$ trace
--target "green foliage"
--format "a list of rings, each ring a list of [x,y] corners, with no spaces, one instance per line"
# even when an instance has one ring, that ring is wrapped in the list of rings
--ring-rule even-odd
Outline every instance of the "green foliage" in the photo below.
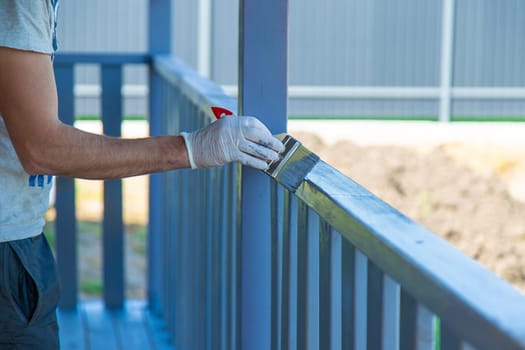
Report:
[[[102,282],[99,280],[81,280],[80,283],[80,291],[84,293],[93,296],[101,296],[103,289]]]
[[[50,222],[52,223],[47,223],[44,227],[44,234],[49,244],[53,250],[56,248],[56,238],[54,222]]]

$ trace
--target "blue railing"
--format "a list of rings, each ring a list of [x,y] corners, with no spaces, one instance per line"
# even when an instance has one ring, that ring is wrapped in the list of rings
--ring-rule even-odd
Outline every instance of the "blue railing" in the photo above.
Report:
[[[208,170],[180,170],[160,175],[161,191],[151,205],[161,220],[158,231],[150,232],[150,261],[151,275],[149,293],[151,305],[164,316],[168,328],[177,348],[200,349],[220,348],[229,349],[238,348],[239,311],[238,274],[240,253],[239,249],[240,239],[239,187],[238,178],[240,169],[236,164],[225,167]],[[175,134],[200,128],[214,119],[210,106],[220,106],[236,111],[236,102],[231,98],[226,96],[215,84],[203,79],[181,62],[169,57],[154,59],[152,82],[152,90],[161,97],[155,101],[159,115],[160,123],[161,133]]]
[[[277,349],[432,349],[437,342],[444,349],[476,348],[481,349],[525,349],[525,297],[441,239],[409,219],[351,180],[321,161],[312,170],[293,194],[273,181],[271,197],[268,221],[272,222],[271,236],[273,253],[270,260],[258,263],[271,265],[271,347]],[[152,282],[153,302],[163,314],[176,347],[184,349],[240,349],[242,304],[239,299],[241,246],[240,223],[244,218],[239,209],[242,170],[235,166],[211,170],[179,171],[162,175],[162,190],[159,209],[161,222],[155,241],[158,255],[150,256],[150,264],[156,266],[159,279]],[[212,83],[204,79],[183,63],[170,57],[154,59],[153,63],[162,132],[175,133],[200,127],[214,120],[208,107],[216,105],[236,110],[235,102]]]
[[[131,64],[149,64],[149,57],[144,54],[71,54],[63,53],[56,56],[54,62],[54,67],[59,98],[59,116],[62,122],[71,125],[75,122],[75,101],[74,90],[75,78],[74,69],[77,64],[95,64],[100,66],[101,77],[101,116],[103,124],[103,130],[106,135],[121,136],[121,126],[123,114],[121,91],[123,79],[123,66]],[[114,308],[122,307],[124,300],[124,228],[122,212],[122,184],[121,180],[104,181],[103,251],[103,272],[104,300],[107,307]],[[78,300],[78,292],[77,231],[75,205],[75,190],[74,179],[58,177],[56,181],[56,247],[59,273],[62,286],[62,296],[60,304],[62,308],[70,309],[76,307]]]
[[[404,216],[359,185],[321,161],[312,170],[293,194],[272,180],[270,202],[260,204],[268,207],[272,252],[271,259],[258,262],[271,267],[271,349],[433,349],[437,343],[444,349],[525,349],[525,299],[523,295],[436,236]],[[241,194],[242,168],[236,164],[208,170],[179,170],[151,176],[148,297],[150,310],[162,316],[176,349],[240,349],[243,328],[242,273]],[[145,55],[59,55],[54,63],[60,97],[60,118],[71,125],[74,115],[73,88],[74,66],[77,62],[102,64],[102,115],[105,133],[118,136],[122,115],[121,104],[122,64],[150,63],[150,124],[154,134],[173,134],[198,128],[214,120],[209,107],[217,105],[236,111],[236,101],[224,94],[218,86],[203,78],[179,60],[169,56],[157,57],[151,61]],[[105,184],[104,245],[104,299],[108,307],[119,308],[124,300],[123,235],[121,186],[119,181],[110,181]],[[76,228],[73,179],[58,178],[57,183],[57,252],[63,289],[62,308],[73,308],[77,302]]]

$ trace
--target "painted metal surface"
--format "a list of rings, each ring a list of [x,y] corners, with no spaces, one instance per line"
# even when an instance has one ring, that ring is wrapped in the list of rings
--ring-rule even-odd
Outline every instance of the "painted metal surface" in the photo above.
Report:
[[[108,308],[122,308],[124,301],[124,229],[122,195],[122,181],[119,179],[105,180],[104,183],[103,243],[103,278],[104,300]],[[121,102],[122,68],[121,64],[104,64],[101,69],[102,77],[102,117],[104,134],[116,137],[121,137],[121,127],[123,115]]]
[[[166,320],[166,325],[177,348],[206,349],[239,349],[240,302],[239,298],[240,252],[239,219],[238,204],[240,197],[237,181],[239,168],[235,164],[227,167],[205,170],[182,170],[160,174],[162,190],[160,207],[161,211],[160,254],[151,263],[162,264],[163,277],[160,281],[162,312]],[[159,111],[161,115],[160,132],[174,134],[184,130],[191,131],[215,120],[211,106],[221,106],[230,110],[236,110],[237,106],[235,101],[214,84],[204,79],[182,62],[166,56],[154,59],[153,71],[159,82],[158,90],[161,94]]]
[[[268,326],[263,332],[270,335],[268,343],[301,348],[323,348],[327,344],[345,344],[351,347],[395,348],[397,344],[388,345],[384,338],[397,328],[388,315],[396,315],[396,282],[417,301],[415,317],[413,308],[408,317],[401,317],[399,328],[410,332],[399,335],[402,342],[416,342],[421,349],[432,343],[434,312],[452,332],[443,334],[444,341],[462,345],[467,340],[479,349],[490,348],[524,349],[525,342],[521,320],[525,312],[524,299],[520,294],[447,244],[410,220],[320,160],[307,175],[293,194],[274,184],[269,187],[268,211],[269,230],[266,238],[273,249],[258,264],[266,264],[271,282],[262,292],[271,298]],[[160,176],[161,192],[158,197],[161,222],[156,223],[159,230],[160,248],[150,260],[155,264],[162,262],[159,283],[159,305],[170,335],[179,348],[211,349],[220,348],[243,349],[242,266],[241,205],[240,170],[237,165],[220,169],[170,172]],[[160,56],[154,59],[153,71],[157,77],[156,98],[159,117],[159,133],[173,133],[197,128],[216,119],[210,107],[219,105],[235,111],[237,103],[216,85],[204,79],[182,62],[166,56]],[[72,87],[72,65],[56,75]],[[432,311],[421,317],[421,303]],[[325,244],[329,236],[333,244],[329,251]],[[407,308],[402,302],[399,312],[403,316]],[[111,94],[119,94],[121,89],[113,88]],[[385,283],[384,274],[393,278]],[[320,323],[328,318],[330,326]],[[341,311],[341,316],[334,315],[334,310]],[[415,321],[417,330],[410,330]]]
[[[167,329],[177,348],[204,349],[248,349],[286,347],[302,349],[336,347],[339,343],[356,348],[396,348],[398,342],[388,343],[397,328],[418,327],[415,331],[401,335],[402,341],[419,342],[421,336],[432,332],[434,313],[440,316],[443,325],[442,342],[458,347],[467,340],[479,348],[525,349],[525,335],[521,325],[525,312],[524,297],[451,247],[324,163],[319,161],[300,183],[294,195],[273,183],[264,174],[234,165],[218,169],[170,172],[160,175],[151,200],[158,201],[157,211],[152,216],[156,239],[150,262],[157,265],[156,280],[149,287],[156,292],[154,307],[163,315]],[[286,2],[271,1],[264,3],[245,0],[241,9],[242,46],[241,57],[240,111],[260,115],[274,133],[286,130],[286,40],[282,34],[286,25]],[[213,83],[203,78],[182,62],[165,55],[152,59],[152,124],[154,132],[175,134],[183,130],[193,130],[215,120],[210,106],[221,106],[237,111],[237,103]],[[397,282],[418,302],[416,306],[398,305],[399,292]],[[105,315],[89,331],[111,329]],[[63,71],[66,86],[72,91],[72,69]],[[276,36],[267,46],[252,44]],[[267,29],[264,23],[275,23],[274,14],[278,14],[277,26]],[[395,324],[407,309],[409,313],[400,326]],[[338,305],[342,305],[341,316],[334,315]],[[424,315],[421,303],[431,310]],[[68,111],[73,104],[70,92]]]
[[[162,202],[164,193],[161,174],[152,174],[149,178],[149,194],[148,248],[148,284],[147,288],[149,305],[154,312],[161,316],[163,310],[162,297],[163,290],[161,282],[165,267],[154,259],[161,255],[162,248],[161,237],[163,217]],[[171,52],[172,24],[171,8],[172,2],[168,0],[149,0],[148,13],[149,19],[148,26],[148,62],[151,55],[167,54]],[[149,117],[149,128],[151,136],[157,136],[162,133],[163,101],[162,81],[156,72],[150,66],[149,71]]]
[[[239,12],[239,115],[253,115],[258,117],[269,129],[274,134],[286,131],[287,117],[286,91],[287,87],[287,41],[288,13],[288,0],[269,0],[264,2],[256,0],[241,0]],[[244,166],[240,180],[241,194],[240,210],[242,214],[241,229],[241,273],[240,277],[241,299],[241,349],[268,349],[277,343],[276,333],[272,331],[272,322],[275,318],[275,309],[274,305],[277,301],[272,296],[275,282],[272,277],[272,271],[276,262],[273,256],[277,244],[271,233],[270,188],[269,178],[261,172]]]
[[[78,266],[77,253],[77,224],[76,220],[75,191],[74,179],[63,177],[56,177],[56,199],[55,203],[56,213],[55,227],[56,231],[56,248],[58,267],[58,272],[61,283],[61,294],[60,307],[67,309],[75,309],[78,299],[78,279],[77,270]],[[59,117],[62,122],[69,125],[73,125],[74,121],[74,98],[73,94],[74,78],[73,64],[57,65],[55,60],[55,77],[57,85],[57,90],[61,102],[59,105]]]
[[[502,281],[441,239],[402,215],[398,212],[354,182],[321,161],[316,165],[296,192],[297,196],[313,208],[348,240],[365,254],[383,271],[391,276],[417,299],[435,313],[459,336],[481,349],[499,348],[520,349],[525,348],[525,330],[522,325],[523,317],[525,313],[525,298],[507,283]]]

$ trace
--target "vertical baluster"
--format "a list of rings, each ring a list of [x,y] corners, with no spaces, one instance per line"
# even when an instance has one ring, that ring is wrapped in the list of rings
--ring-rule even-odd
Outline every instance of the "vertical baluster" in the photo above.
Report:
[[[341,242],[341,257],[340,255],[341,267],[339,277],[341,281],[341,311],[340,344],[341,344],[340,348],[349,350],[355,348],[355,313],[356,289],[355,285],[356,281],[356,257],[355,248],[343,237],[338,234],[337,233],[333,239],[335,245],[339,239]],[[334,304],[334,308],[338,307]]]
[[[453,330],[448,327],[446,323],[440,321],[440,348],[448,350],[462,350],[462,342],[460,338],[453,332]]]
[[[211,205],[213,201],[213,190],[212,171],[206,171],[207,205],[207,212],[205,213],[206,221],[207,250],[206,259],[206,281],[207,279],[206,296],[206,349],[212,350],[214,346],[213,341],[213,287],[213,259],[212,255],[213,249],[213,209]]]
[[[288,191],[282,190],[283,195],[282,202],[282,210],[280,215],[282,216],[282,224],[281,228],[282,232],[282,263],[281,286],[281,303],[280,336],[280,349],[288,349],[290,340],[290,315],[291,303],[290,299],[291,269],[291,217],[291,211],[290,194]]]
[[[168,226],[169,215],[166,211],[170,208],[168,200],[171,200],[175,206],[176,202],[174,198],[170,198],[169,181],[169,177],[164,174],[157,174],[156,181],[158,182],[156,186],[153,186],[154,179],[153,175],[149,177],[149,189],[150,195],[149,212],[148,254],[155,254],[155,245],[160,245],[161,255],[153,255],[149,256],[149,271],[154,270],[163,277],[157,282],[161,285],[158,295],[162,300],[157,307],[162,307],[161,311],[168,329],[172,328],[171,309],[173,295],[170,293],[169,276],[170,270],[162,267],[166,264],[161,263],[162,259],[168,260],[169,252],[171,248],[170,233]],[[163,115],[167,115],[168,105],[170,102],[166,93],[169,88],[166,82],[158,77],[161,82],[157,92],[159,95],[155,109],[150,105],[150,134],[153,134],[154,126],[151,120],[154,118],[153,113],[158,114],[155,118],[161,120]],[[155,280],[150,280],[154,276],[149,276],[151,288],[155,289]],[[162,128],[159,122],[156,130],[160,134]],[[155,103],[151,95],[154,91],[150,91],[150,104]],[[158,212],[153,213],[154,207]],[[161,191],[163,187],[167,192]],[[156,265],[162,265],[158,268]]]
[[[149,176],[149,191],[148,242],[147,246],[148,250],[148,281],[147,290],[149,305],[150,309],[158,315],[162,314],[163,307],[162,303],[163,295],[163,289],[161,277],[164,269],[161,256],[162,244],[162,236],[164,233],[162,226],[163,219],[162,214],[165,209],[161,207],[162,199],[162,187],[162,174],[154,174]],[[163,104],[167,102],[162,97],[164,84],[162,78],[152,70],[150,70],[149,106],[150,135],[160,135],[161,131],[160,122],[162,114]]]
[[[289,240],[290,242],[290,289],[289,293],[290,297],[289,316],[289,342],[285,348],[294,349],[298,349],[300,341],[299,338],[300,323],[299,325],[300,308],[302,305],[302,300],[299,299],[300,287],[304,283],[301,275],[302,271],[300,262],[302,263],[304,258],[299,256],[298,247],[303,244],[304,239],[300,239],[299,228],[300,217],[302,216],[299,202],[296,196],[292,194],[289,194],[290,210],[289,208],[290,218]]]
[[[355,349],[367,349],[367,317],[368,313],[367,311],[368,295],[367,291],[368,269],[368,259],[361,251],[356,251],[355,258],[355,314],[354,318],[355,340]]]
[[[321,221],[320,225],[319,240],[319,349],[331,349],[333,345],[332,342],[332,334],[331,330],[335,325],[332,318],[332,299],[333,295],[332,282],[332,254],[336,252],[332,252],[332,231],[330,226],[326,221]]]
[[[307,281],[308,265],[307,247],[308,209],[304,202],[299,201],[297,205],[298,209],[297,220],[297,241],[296,246],[297,276],[296,293],[297,291],[296,318],[297,336],[296,334],[297,349],[307,349],[308,340],[307,335],[308,331],[307,326],[307,314],[306,310],[308,309],[307,290]]]
[[[369,260],[368,265],[367,302],[367,349],[374,350],[381,350],[383,343],[382,335],[383,305],[383,274],[373,262]]]
[[[229,312],[228,329],[229,349],[237,350],[236,333],[235,328],[237,328],[236,301],[236,283],[237,253],[235,248],[236,246],[235,205],[235,172],[234,164],[227,165],[227,182],[228,186],[227,193],[227,205],[229,209],[227,230],[228,238],[227,242],[229,251],[228,258],[228,286],[229,290],[228,295],[228,308]]]
[[[241,281],[240,281],[242,272],[241,267],[241,216],[240,212],[241,208],[241,190],[240,192],[241,185],[240,181],[241,177],[241,167],[237,164],[231,164],[231,175],[230,182],[232,187],[231,196],[231,214],[232,220],[231,224],[232,240],[232,319],[231,335],[232,339],[232,350],[241,349],[241,335],[240,331],[241,327],[241,304],[240,300],[241,292]]]
[[[163,202],[162,206],[164,210],[162,215],[164,224],[162,228],[162,234],[164,238],[162,242],[162,248],[163,252],[162,256],[156,258],[159,260],[156,263],[164,265],[162,270],[163,272],[163,278],[162,282],[163,286],[163,296],[164,318],[172,336],[175,334],[176,315],[177,315],[176,303],[178,298],[177,283],[176,277],[179,266],[180,247],[177,243],[179,232],[179,226],[174,215],[177,211],[179,207],[179,202],[178,198],[181,179],[178,172],[173,174],[163,174],[162,193]]]
[[[400,308],[400,285],[387,275],[384,275],[383,282],[383,328],[382,337],[383,341],[382,348],[385,350],[399,350]]]
[[[62,177],[56,177],[56,217],[55,221],[56,229],[56,249],[58,265],[58,272],[61,283],[61,292],[60,307],[64,309],[73,309],[77,306],[78,280],[77,269],[78,265],[77,256],[77,234],[74,179]],[[66,124],[73,125],[75,116],[74,113],[74,66],[71,64],[62,64],[55,67],[55,75],[57,83],[58,94],[60,98],[59,111],[60,120]]]
[[[165,253],[163,257],[164,261],[168,263],[169,268],[166,268],[166,276],[165,283],[166,287],[165,304],[167,308],[165,317],[171,337],[175,342],[177,339],[177,315],[181,312],[177,309],[179,296],[179,269],[180,269],[182,249],[179,242],[182,223],[180,219],[184,214],[182,211],[184,207],[181,203],[183,199],[182,173],[178,172],[171,177],[163,175],[166,181],[173,179],[173,183],[169,183],[168,187],[171,193],[161,192],[164,198],[163,219],[165,223],[164,231],[166,238]],[[180,107],[175,98],[177,94],[175,91],[175,87],[171,86],[166,82],[166,88],[164,92],[164,99],[166,102],[163,119],[166,121],[171,117],[180,115]],[[159,190],[165,189],[162,186]]]
[[[221,289],[220,260],[220,203],[217,198],[220,198],[220,173],[218,169],[212,169],[213,178],[212,182],[213,184],[212,191],[213,195],[212,200],[212,206],[211,211],[213,212],[212,225],[212,262],[212,339],[211,337],[213,349],[220,349],[221,340],[220,315],[220,299]]]
[[[122,181],[119,179],[104,181],[104,204],[103,237],[104,287],[104,295],[105,303],[108,308],[118,308],[122,307],[124,298],[124,227],[122,213]],[[117,137],[121,136],[122,110],[122,100],[121,96],[122,78],[122,67],[119,65],[103,65],[102,70],[102,115],[104,134]]]
[[[230,167],[224,167],[221,169],[222,175],[222,197],[221,195],[222,221],[221,229],[222,247],[222,260],[221,264],[222,272],[222,301],[221,299],[223,316],[221,323],[223,328],[222,332],[223,346],[224,349],[232,349],[230,333],[229,329],[231,326],[231,301],[230,297],[231,293],[231,233],[230,229],[231,223],[231,216],[229,215],[231,208],[229,205],[230,200],[229,200],[231,188],[230,183]]]
[[[162,304],[162,300],[172,300],[172,294],[162,295],[167,289],[166,278],[162,282],[160,279],[164,274],[165,267],[163,263],[168,260],[168,255],[163,255],[159,253],[170,247],[161,241],[161,237],[167,234],[166,230],[162,230],[161,224],[164,220],[162,214],[166,208],[162,208],[163,204],[162,197],[162,181],[164,174],[154,174],[149,176],[149,212],[148,235],[148,297],[150,309],[158,314],[165,310],[171,310]],[[171,26],[172,13],[171,9],[172,1],[168,0],[148,0],[148,15],[149,20],[148,31],[148,52],[153,55],[171,53],[171,37],[172,33]],[[168,119],[168,114],[162,115],[161,109],[166,107],[164,103],[171,103],[170,100],[163,99],[161,90],[164,83],[150,64],[149,73],[150,86],[149,91],[149,113],[150,135],[154,136],[162,134],[162,119]],[[164,314],[165,319],[170,316]]]
[[[272,250],[271,263],[271,287],[272,298],[271,327],[271,349],[278,349],[280,342],[280,333],[281,329],[280,324],[281,320],[282,294],[281,282],[282,260],[282,191],[276,183],[271,183],[270,187],[271,227]]]
[[[435,337],[435,330],[436,318],[427,308],[420,304],[417,304],[417,320],[416,345],[416,349],[423,350],[430,349],[434,349],[436,340]]]
[[[417,303],[415,299],[404,290],[401,291],[400,320],[400,349],[416,349],[416,342],[417,320]]]
[[[196,293],[198,294],[198,298],[196,307],[198,314],[198,322],[195,327],[194,334],[198,339],[197,340],[196,349],[205,349],[206,341],[202,335],[203,332],[206,328],[206,257],[207,253],[206,232],[206,224],[202,218],[202,212],[198,213],[200,217],[197,223],[198,231],[195,233],[198,235],[198,239],[196,243],[197,247],[197,252],[194,260],[197,267],[198,281],[196,287]],[[197,207],[201,208],[201,210],[208,210],[206,200],[206,191],[199,191],[197,198]],[[198,188],[206,188],[206,172],[202,171],[198,173]]]
[[[319,349],[319,271],[320,263],[319,256],[320,248],[319,225],[319,216],[311,209],[309,209],[308,216],[307,250],[307,314],[307,349]]]

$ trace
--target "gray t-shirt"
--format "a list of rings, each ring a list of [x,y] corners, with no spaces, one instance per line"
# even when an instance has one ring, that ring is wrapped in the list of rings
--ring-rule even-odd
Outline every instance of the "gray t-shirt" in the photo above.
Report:
[[[28,174],[24,170],[16,154],[4,123],[4,119],[0,117],[0,242],[27,238],[35,236],[41,233],[44,225],[44,215],[49,205],[49,195],[52,184],[52,177],[45,175]],[[0,0],[0,46],[29,51],[52,54],[53,46],[54,10],[50,0]]]

